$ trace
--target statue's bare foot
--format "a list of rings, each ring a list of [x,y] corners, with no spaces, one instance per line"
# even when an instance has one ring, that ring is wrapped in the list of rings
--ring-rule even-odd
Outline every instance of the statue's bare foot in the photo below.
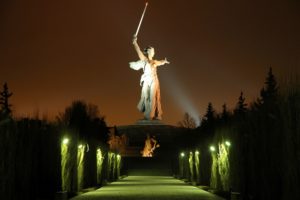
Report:
[[[161,122],[162,118],[161,116],[157,116],[159,117],[155,117],[154,120],[160,120]]]

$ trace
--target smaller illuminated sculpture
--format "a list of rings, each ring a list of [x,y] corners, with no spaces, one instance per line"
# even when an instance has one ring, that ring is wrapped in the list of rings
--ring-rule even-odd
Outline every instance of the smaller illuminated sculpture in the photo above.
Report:
[[[143,151],[141,151],[143,157],[153,157],[153,154],[154,150],[160,146],[154,138],[150,137],[149,133],[148,135],[147,133],[147,139],[145,141],[145,145]]]

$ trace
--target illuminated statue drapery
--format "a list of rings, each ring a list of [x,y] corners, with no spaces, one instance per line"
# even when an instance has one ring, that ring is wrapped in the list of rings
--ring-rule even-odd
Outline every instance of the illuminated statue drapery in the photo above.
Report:
[[[165,64],[169,64],[168,59],[160,60],[155,60],[153,59],[155,52],[153,47],[147,47],[144,52],[145,56],[141,50],[137,42],[137,38],[138,37],[134,36],[133,43],[135,49],[140,59],[135,62],[130,62],[130,68],[137,70],[143,69],[143,74],[141,77],[140,84],[142,88],[141,94],[141,98],[138,104],[138,110],[144,113],[144,119],[151,120],[156,119],[161,120],[162,116],[161,100],[160,91],[160,87],[158,78],[157,73],[157,67]]]

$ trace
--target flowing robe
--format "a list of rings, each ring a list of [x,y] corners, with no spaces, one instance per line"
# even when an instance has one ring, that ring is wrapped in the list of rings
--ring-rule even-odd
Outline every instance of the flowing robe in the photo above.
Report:
[[[139,111],[144,113],[144,118],[149,120],[156,119],[161,119],[162,111],[161,106],[159,81],[157,75],[157,66],[154,61],[150,63],[148,60],[141,60],[134,62],[130,62],[129,64],[131,69],[138,70],[143,69],[143,75],[142,75],[140,80],[140,84],[142,88],[140,101],[139,102],[137,107]]]

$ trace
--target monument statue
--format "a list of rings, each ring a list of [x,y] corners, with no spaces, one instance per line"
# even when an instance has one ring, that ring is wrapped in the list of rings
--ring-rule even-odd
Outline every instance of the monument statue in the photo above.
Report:
[[[157,74],[157,67],[170,63],[166,59],[162,60],[157,60],[153,59],[155,52],[154,48],[150,46],[144,49],[144,52],[142,52],[137,42],[137,38],[135,35],[133,39],[133,44],[136,51],[138,55],[140,60],[134,62],[130,62],[130,68],[135,69],[133,70],[138,70],[143,69],[143,74],[140,80],[140,84],[142,88],[141,93],[141,97],[137,107],[138,107],[138,110],[144,113],[144,118],[148,120],[152,120],[154,119],[161,120],[162,115],[161,102],[160,89],[159,80]]]
[[[133,38],[133,44],[136,51],[139,57],[139,60],[135,62],[130,62],[130,68],[137,70],[143,69],[143,74],[141,77],[140,84],[142,88],[141,94],[141,98],[138,104],[138,110],[144,113],[144,118],[147,120],[152,120],[154,119],[161,120],[162,112],[161,105],[160,90],[159,81],[157,75],[157,67],[165,64],[169,64],[168,59],[160,60],[155,60],[153,59],[155,52],[153,47],[148,47],[144,49],[144,52],[142,52],[137,42],[137,36],[141,26],[148,4],[147,1],[136,31]]]

